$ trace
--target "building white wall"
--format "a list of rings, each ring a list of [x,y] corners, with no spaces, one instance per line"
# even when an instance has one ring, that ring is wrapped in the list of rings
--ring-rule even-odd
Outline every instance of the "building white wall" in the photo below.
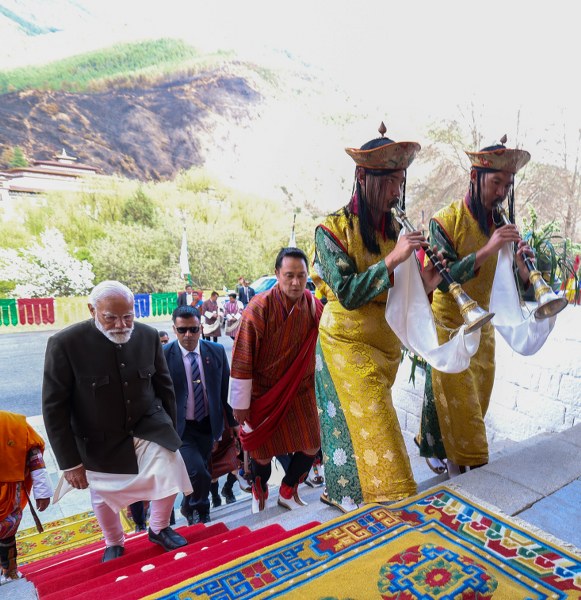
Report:
[[[496,374],[490,406],[486,419],[489,440],[502,439],[521,441],[540,433],[559,432],[581,423],[581,306],[570,305],[557,316],[555,326],[544,345],[534,356],[524,357],[513,352],[500,335],[496,333]],[[406,358],[400,366],[393,391],[393,399],[402,429],[415,435],[418,431],[425,378],[422,369],[416,369],[415,387],[408,382],[411,362]]]

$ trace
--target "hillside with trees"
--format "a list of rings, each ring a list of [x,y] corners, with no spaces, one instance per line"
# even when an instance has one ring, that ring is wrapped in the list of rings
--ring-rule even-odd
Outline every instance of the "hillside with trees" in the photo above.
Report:
[[[228,119],[235,127],[254,118],[264,90],[270,85],[267,81],[268,74],[252,65],[238,63],[223,56],[199,56],[193,48],[174,40],[160,40],[119,46],[37,67],[23,68],[0,73],[0,168],[10,166],[11,151],[16,147],[31,159],[49,159],[58,148],[64,147],[84,162],[100,169],[104,174],[125,176],[143,181],[173,179],[181,170],[202,165],[217,122]]]
[[[289,56],[278,57],[277,67],[239,60],[232,52],[205,54],[179,40],[164,39],[115,46],[43,65],[0,72],[0,169],[26,165],[28,159],[48,159],[63,147],[83,163],[97,167],[103,175],[90,182],[83,194],[51,193],[40,199],[19,199],[16,213],[9,216],[0,204],[0,295],[16,294],[20,282],[42,273],[42,248],[49,254],[67,253],[61,264],[73,259],[90,266],[94,279],[119,278],[143,293],[180,288],[178,260],[182,231],[186,226],[194,284],[207,288],[232,287],[240,274],[250,278],[272,272],[272,257],[288,241],[294,213],[298,244],[308,251],[312,244],[313,230],[318,217],[347,203],[351,191],[353,166],[342,150],[352,122],[386,116],[374,104],[360,105],[318,70]],[[466,119],[427,124],[427,141],[408,175],[407,204],[411,221],[425,226],[433,211],[466,192],[468,163],[462,149],[479,147],[482,142],[478,119],[473,112]],[[552,224],[550,229],[555,248],[569,256],[580,251],[573,243],[581,236],[581,175],[578,168],[581,150],[562,146],[562,155],[551,165],[532,161],[517,178],[517,223]],[[264,184],[261,192],[248,192],[230,177],[235,169],[254,184]],[[14,265],[24,258],[34,265],[16,275]],[[57,285],[68,294],[71,283],[65,278]]]
[[[92,285],[80,283],[88,280],[119,279],[136,291],[147,293],[180,289],[183,285],[178,267],[183,228],[187,234],[190,268],[194,285],[204,289],[233,289],[240,274],[251,280],[273,272],[273,262],[277,251],[288,243],[294,215],[277,202],[265,198],[249,197],[227,188],[198,170],[181,173],[173,182],[144,184],[126,179],[105,179],[103,189],[98,189],[99,180],[93,181],[94,191],[83,193],[52,193],[42,203],[33,199],[22,202],[16,215],[0,222],[0,296],[12,295],[38,296],[71,294],[70,271],[78,272],[77,294],[85,293]],[[295,229],[297,244],[307,252],[311,251],[315,217],[305,211],[297,212]],[[56,281],[53,273],[62,269],[69,274]],[[92,278],[87,275],[87,266],[91,269]]]

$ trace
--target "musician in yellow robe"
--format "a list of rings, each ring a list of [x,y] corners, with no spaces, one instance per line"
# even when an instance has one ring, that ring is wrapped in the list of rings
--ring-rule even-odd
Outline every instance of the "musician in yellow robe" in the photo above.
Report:
[[[533,256],[532,250],[522,241],[515,225],[503,225],[493,208],[508,197],[509,211],[514,214],[514,174],[530,160],[530,154],[524,150],[507,148],[504,137],[500,144],[484,148],[478,152],[465,152],[471,160],[470,182],[468,191],[464,198],[453,202],[435,214],[429,223],[430,243],[438,246],[446,260],[451,276],[481,308],[488,310],[499,250],[508,242],[518,243],[516,262],[519,276],[523,282],[528,282],[528,271],[524,263],[523,254]],[[495,368],[495,337],[492,323],[488,323],[481,328],[480,345],[467,370],[456,374],[446,374],[428,366],[420,434],[417,439],[421,455],[430,459],[428,463],[434,470],[447,468],[450,477],[488,463],[488,446],[484,418],[488,408],[493,387]],[[458,329],[463,323],[457,304],[443,282],[434,293],[432,305],[440,344],[448,340],[452,331]],[[431,458],[439,458],[442,462],[438,464]]]
[[[428,243],[420,232],[407,233],[398,238],[401,229],[389,212],[398,202],[404,207],[406,171],[421,147],[415,142],[395,142],[384,136],[385,128],[382,122],[381,137],[366,143],[360,149],[350,148],[345,150],[356,162],[354,193],[346,206],[328,217],[316,228],[312,279],[328,298],[319,327],[315,372],[316,395],[321,423],[322,449],[325,466],[326,491],[320,500],[344,511],[353,510],[361,503],[399,500],[415,493],[416,485],[390,393],[401,357],[401,344],[385,320],[386,291],[393,286],[393,269]],[[430,266],[422,274],[425,290],[430,292],[442,277]]]

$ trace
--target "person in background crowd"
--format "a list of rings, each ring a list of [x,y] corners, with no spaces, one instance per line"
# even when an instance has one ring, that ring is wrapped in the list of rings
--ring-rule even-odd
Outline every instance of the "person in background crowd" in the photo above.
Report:
[[[184,306],[175,309],[172,318],[177,339],[166,345],[163,349],[175,391],[177,408],[177,429],[182,441],[181,451],[193,489],[191,496],[184,496],[180,511],[189,524],[210,522],[210,503],[208,498],[211,480],[209,461],[213,445],[219,441],[224,431],[225,423],[236,426],[228,400],[229,379],[230,371],[227,357],[224,347],[218,344],[200,339],[201,335],[200,313],[193,307]]]
[[[244,286],[244,284],[245,280],[243,276],[240,276],[238,279],[236,287],[236,292],[239,296],[240,293],[240,291]]]
[[[232,292],[228,294],[228,300],[224,305],[225,333],[234,340],[240,324],[240,321],[243,309],[242,303],[236,299],[236,294]]]
[[[22,577],[17,568],[17,557],[16,534],[22,518],[24,508],[29,500],[31,489],[33,492],[37,510],[44,511],[48,506],[53,492],[43,459],[44,441],[27,422],[26,416],[6,411],[0,410],[0,444],[1,450],[0,468],[0,585]]]
[[[314,392],[315,345],[322,304],[306,289],[308,266],[306,255],[298,248],[282,248],[275,261],[276,286],[256,296],[243,312],[240,327],[232,352],[232,371],[230,403],[240,427],[240,438],[244,450],[250,452],[253,479],[252,494],[252,512],[264,511],[268,495],[268,483],[271,473],[271,461],[274,456],[292,453],[292,458],[280,487],[278,504],[288,509],[298,509],[306,504],[298,495],[298,486],[308,474],[320,445],[319,423]]]
[[[160,341],[162,345],[162,346],[168,343],[169,341],[169,336],[167,332],[162,330],[161,330],[158,332]]]
[[[192,300],[190,304],[193,308],[196,308],[199,312],[201,309],[203,304],[203,300],[201,298],[201,292],[196,290],[195,289],[192,293]]]
[[[221,331],[222,311],[217,302],[218,296],[217,292],[213,291],[209,299],[202,304],[201,313],[203,322],[202,327],[202,338],[205,340],[210,340],[217,343]]]
[[[244,279],[243,284],[239,289],[239,299],[245,308],[253,297],[255,296],[255,290],[249,286],[249,282]]]
[[[104,563],[124,554],[124,533],[118,513],[121,509],[144,498],[150,500],[151,510],[148,539],[168,551],[186,545],[187,541],[169,526],[174,501],[178,492],[189,494],[192,489],[179,449],[182,440],[176,431],[176,405],[173,387],[157,331],[148,325],[134,322],[134,299],[132,291],[118,281],[105,281],[95,286],[89,296],[90,319],[64,329],[49,338],[46,351],[42,392],[42,410],[48,438],[64,478],[75,489],[90,489],[92,505],[105,539]]]
[[[185,285],[185,290],[178,295],[178,306],[191,305],[193,298],[193,289],[191,284]]]

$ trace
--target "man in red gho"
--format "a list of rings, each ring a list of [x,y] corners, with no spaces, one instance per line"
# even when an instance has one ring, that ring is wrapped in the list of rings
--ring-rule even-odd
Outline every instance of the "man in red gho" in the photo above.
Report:
[[[307,256],[298,248],[282,248],[275,262],[276,285],[268,291],[255,296],[243,312],[239,331],[232,351],[231,386],[230,402],[236,419],[240,425],[240,438],[244,450],[250,452],[253,483],[252,490],[252,513],[264,510],[268,496],[268,483],[271,473],[271,461],[274,456],[291,453],[292,458],[280,488],[278,504],[290,510],[306,505],[298,495],[297,488],[307,475],[320,446],[320,430],[314,390],[315,348],[319,321],[323,306],[306,288],[308,269]]]

